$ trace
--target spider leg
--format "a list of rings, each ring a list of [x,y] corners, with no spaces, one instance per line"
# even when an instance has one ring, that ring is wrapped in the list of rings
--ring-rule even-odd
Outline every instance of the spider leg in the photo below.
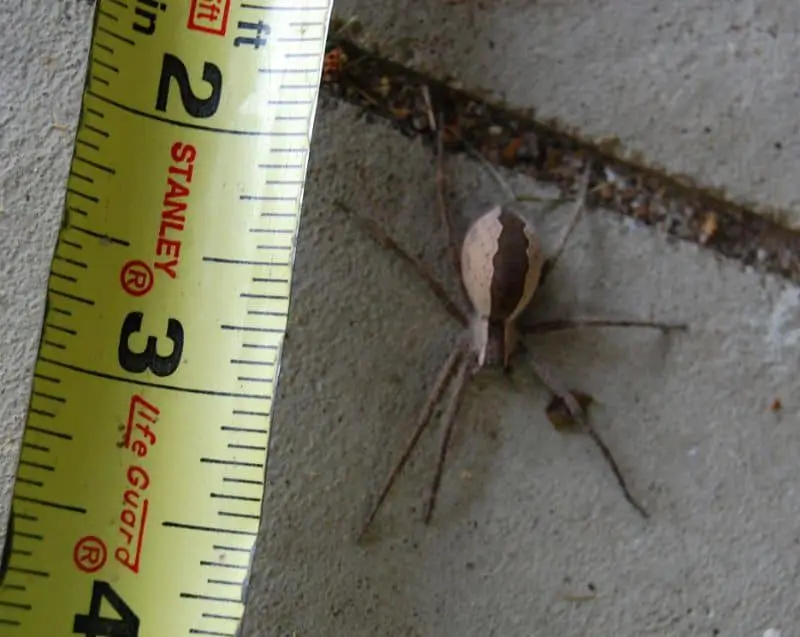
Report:
[[[442,418],[445,424],[445,428],[439,451],[439,456],[433,481],[431,485],[426,506],[424,521],[426,525],[430,524],[438,493],[451,437],[455,424],[458,411],[462,401],[464,392],[471,376],[471,359],[468,357],[462,361],[454,379],[455,387]]]
[[[688,329],[688,324],[646,321],[640,320],[587,318],[576,318],[572,319],[560,319],[545,321],[539,321],[518,326],[521,334],[538,334],[591,327],[636,327],[657,329],[664,332],[673,331],[684,331]]]
[[[533,357],[529,355],[529,364],[542,383],[554,394],[561,398],[575,421],[586,431],[599,449],[613,473],[626,500],[646,519],[649,515],[642,505],[634,498],[629,489],[622,473],[610,449],[591,423],[575,397],[558,381],[554,377],[545,366],[538,363]]]
[[[573,208],[572,216],[561,238],[557,247],[551,256],[546,259],[539,282],[540,288],[544,283],[547,276],[552,272],[565,249],[568,241],[578,224],[585,210],[586,198],[591,175],[592,166],[591,162],[587,162],[582,179],[581,179],[574,209]]]
[[[365,534],[387,496],[397,478],[409,459],[424,430],[429,423],[433,412],[434,406],[441,397],[458,364],[462,361],[466,352],[467,341],[460,340],[442,367],[416,422],[415,430],[403,454],[389,475],[380,494],[378,499],[364,525],[358,539],[360,541]]]
[[[451,299],[444,288],[421,262],[406,251],[375,221],[357,214],[342,202],[337,200],[332,203],[341,211],[353,217],[372,237],[376,242],[391,252],[401,260],[412,267],[415,272],[423,281],[440,302],[446,311],[463,326],[467,326],[469,322],[468,318],[460,308]]]
[[[446,200],[446,178],[444,166],[444,117],[440,114],[437,124],[437,163],[436,176],[437,198],[440,219],[445,231],[446,241],[452,264],[463,297],[468,300],[467,292],[463,282],[461,268],[459,244],[455,240],[452,219]]]

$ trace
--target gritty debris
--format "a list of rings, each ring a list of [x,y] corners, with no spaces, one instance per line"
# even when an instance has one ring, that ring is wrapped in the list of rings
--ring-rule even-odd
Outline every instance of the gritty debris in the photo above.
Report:
[[[587,158],[595,168],[591,176],[587,208],[601,206],[680,239],[704,246],[726,257],[800,283],[800,232],[783,226],[779,212],[769,215],[727,200],[719,190],[701,188],[689,178],[651,169],[633,159],[621,158],[619,140],[590,142],[561,129],[557,123],[538,121],[532,109],[512,110],[503,104],[490,102],[482,91],[460,89],[458,81],[433,79],[382,56],[378,50],[369,51],[333,30],[327,44],[322,88],[327,94],[359,106],[363,115],[382,117],[405,136],[422,136],[433,149],[436,129],[428,120],[422,86],[428,86],[434,112],[445,114],[445,148],[451,152],[466,152],[468,147],[476,148],[487,161],[568,191],[581,179],[579,167]]]

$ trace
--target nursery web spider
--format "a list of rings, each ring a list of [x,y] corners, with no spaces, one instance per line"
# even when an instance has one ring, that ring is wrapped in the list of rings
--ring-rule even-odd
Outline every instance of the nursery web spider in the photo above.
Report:
[[[663,332],[686,329],[686,325],[650,321],[588,318],[520,323],[520,317],[557,263],[584,210],[591,169],[589,162],[585,163],[574,210],[552,256],[545,259],[535,229],[528,221],[506,204],[495,206],[472,223],[459,247],[454,239],[453,225],[445,198],[445,178],[443,164],[443,128],[441,118],[437,123],[437,195],[440,220],[445,232],[453,268],[459,280],[462,299],[471,308],[471,317],[466,314],[420,261],[406,251],[374,221],[355,214],[339,201],[334,203],[339,209],[356,219],[376,241],[410,266],[439,300],[445,310],[465,329],[441,369],[416,420],[414,431],[402,455],[390,473],[359,536],[361,540],[374,519],[432,417],[435,406],[452,382],[454,388],[442,414],[444,432],[440,443],[438,461],[425,508],[424,522],[430,524],[457,413],[467,384],[483,368],[494,367],[509,371],[512,356],[526,352],[521,335],[588,327],[636,327],[655,328]],[[573,422],[594,441],[611,469],[626,500],[646,519],[649,514],[632,495],[610,449],[587,418],[578,392],[571,392],[551,374],[547,366],[528,355],[527,361],[533,372],[555,397]]]

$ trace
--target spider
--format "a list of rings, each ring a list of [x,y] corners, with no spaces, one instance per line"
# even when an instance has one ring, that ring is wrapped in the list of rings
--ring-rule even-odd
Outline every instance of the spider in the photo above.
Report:
[[[444,432],[440,443],[438,461],[425,506],[424,523],[430,525],[457,413],[469,381],[484,368],[499,368],[506,373],[510,372],[512,359],[527,352],[521,336],[583,327],[641,327],[667,331],[687,329],[687,325],[637,320],[600,319],[569,319],[523,323],[520,319],[538,290],[555,267],[583,213],[592,166],[586,160],[574,210],[552,256],[545,258],[533,225],[507,204],[496,205],[472,222],[459,246],[453,238],[453,224],[445,198],[444,150],[442,118],[436,123],[437,149],[436,179],[438,211],[445,234],[452,265],[460,283],[461,300],[471,308],[471,315],[466,314],[421,262],[406,251],[376,222],[356,214],[337,200],[335,206],[356,220],[377,242],[411,267],[464,330],[442,366],[415,423],[414,431],[403,453],[391,471],[358,537],[361,541],[433,416],[434,409],[452,382],[454,388],[441,416]],[[648,512],[632,495],[610,449],[587,418],[584,407],[588,395],[568,390],[544,365],[528,355],[527,362],[534,373],[555,398],[549,409],[560,410],[594,441],[612,471],[625,498],[643,518],[649,517]]]

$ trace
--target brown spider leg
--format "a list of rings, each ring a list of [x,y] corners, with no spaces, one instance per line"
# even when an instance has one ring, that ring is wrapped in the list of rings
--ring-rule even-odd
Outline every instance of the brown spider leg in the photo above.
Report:
[[[649,514],[644,508],[633,496],[630,491],[619,467],[610,449],[590,422],[585,413],[573,395],[561,385],[545,367],[537,362],[533,356],[528,356],[529,364],[542,383],[554,394],[558,396],[564,402],[572,417],[589,435],[601,452],[604,458],[612,471],[625,498],[645,519],[649,518]]]
[[[587,162],[582,179],[580,183],[575,205],[571,218],[561,238],[557,247],[551,256],[546,259],[539,282],[539,286],[543,285],[546,278],[553,270],[561,257],[566,247],[568,241],[578,224],[585,210],[586,198],[591,175],[592,166],[591,162]]]
[[[340,201],[336,200],[333,203],[335,207],[356,219],[372,237],[377,243],[387,249],[404,262],[412,267],[416,273],[428,287],[431,292],[438,298],[447,312],[464,327],[468,326],[469,320],[465,313],[453,302],[443,287],[420,261],[404,250],[378,223],[357,214]]]
[[[442,417],[445,428],[439,451],[439,456],[433,481],[430,488],[425,512],[424,523],[429,526],[432,517],[442,476],[451,437],[460,405],[472,371],[472,360],[470,356],[462,361],[454,379],[455,387]]]
[[[429,424],[433,411],[434,406],[441,397],[458,364],[462,361],[467,349],[467,342],[461,338],[442,367],[417,420],[415,430],[403,454],[389,475],[376,503],[363,527],[358,539],[360,541],[365,534],[400,473],[408,461],[425,428]]]
[[[437,129],[437,159],[436,180],[437,200],[440,219],[444,229],[446,242],[451,261],[463,299],[469,303],[469,297],[462,277],[459,245],[455,240],[452,220],[446,200],[446,180],[444,166],[444,120],[443,115],[439,114]]]
[[[520,333],[528,335],[533,334],[538,334],[591,327],[636,327],[657,329],[664,332],[671,331],[684,331],[688,329],[688,324],[646,321],[640,320],[582,318],[574,319],[561,319],[545,321],[539,321],[519,326]]]

